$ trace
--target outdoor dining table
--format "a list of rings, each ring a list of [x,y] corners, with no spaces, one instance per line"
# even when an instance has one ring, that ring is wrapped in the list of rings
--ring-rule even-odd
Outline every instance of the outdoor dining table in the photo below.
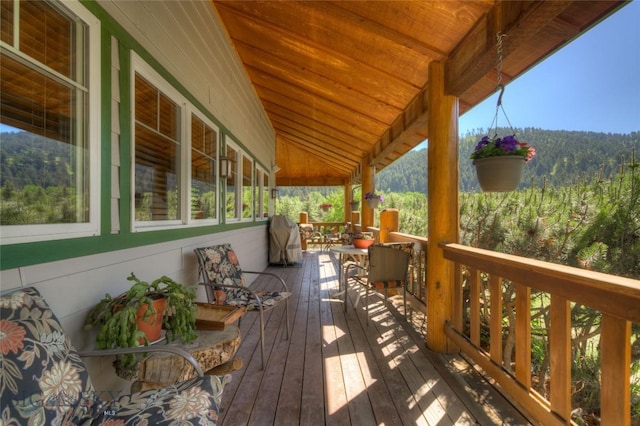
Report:
[[[346,310],[346,302],[347,278],[345,272],[347,264],[350,260],[359,264],[359,265],[364,267],[368,256],[368,249],[364,248],[358,248],[351,245],[343,245],[339,246],[330,247],[330,251],[340,254],[339,269],[339,291],[331,296],[334,297],[339,297],[344,295],[345,307]]]

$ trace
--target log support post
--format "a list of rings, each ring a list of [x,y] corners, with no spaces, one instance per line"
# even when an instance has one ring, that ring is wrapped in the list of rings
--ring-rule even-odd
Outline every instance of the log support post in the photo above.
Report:
[[[308,213],[306,212],[300,212],[299,215],[299,224],[304,224],[308,223]],[[307,242],[306,238],[301,238],[301,250],[306,251],[307,249]]]
[[[399,209],[389,208],[389,209],[385,209],[380,212],[380,221],[379,242],[383,243],[391,241],[389,235],[392,232],[399,232]]]
[[[352,185],[348,183],[344,183],[344,204],[343,208],[344,214],[343,218],[344,222],[348,222],[350,219],[350,211],[351,211],[350,207],[351,197]]]
[[[445,94],[445,64],[433,61],[429,67],[428,110],[428,245],[427,274],[427,311],[428,317],[426,339],[427,347],[433,351],[443,353],[455,351],[456,347],[447,338],[445,332],[445,322],[454,320],[455,284],[455,266],[453,262],[444,259],[443,250],[439,247],[440,243],[458,243],[459,214],[458,209],[458,98]]]
[[[374,223],[373,219],[374,209],[368,206],[364,198],[364,195],[369,192],[375,192],[375,168],[371,166],[367,156],[365,156],[362,161],[362,182],[361,219],[362,231],[366,231],[368,227],[372,227]]]

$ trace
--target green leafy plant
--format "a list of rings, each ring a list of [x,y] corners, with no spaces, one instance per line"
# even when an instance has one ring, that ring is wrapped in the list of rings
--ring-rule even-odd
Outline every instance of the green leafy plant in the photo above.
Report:
[[[143,341],[146,347],[149,343],[144,333],[137,328],[137,317],[139,308],[147,306],[143,319],[154,316],[156,312],[152,300],[166,298],[167,303],[162,319],[163,328],[166,329],[166,339],[167,343],[178,338],[187,343],[196,338],[195,328],[196,306],[194,301],[196,292],[193,288],[184,286],[176,282],[167,276],[163,276],[151,282],[141,281],[133,273],[126,279],[134,283],[129,290],[115,297],[106,294],[89,312],[85,321],[85,329],[98,328],[96,339],[96,348],[101,349],[136,347]],[[129,354],[123,356],[120,364],[123,369],[135,365],[135,355]]]

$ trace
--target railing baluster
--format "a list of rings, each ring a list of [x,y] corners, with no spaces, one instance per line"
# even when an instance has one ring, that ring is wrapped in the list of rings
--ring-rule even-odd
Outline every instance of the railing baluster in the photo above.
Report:
[[[470,324],[470,334],[471,342],[478,347],[480,347],[480,330],[481,326],[480,303],[480,274],[478,270],[474,268],[469,268],[470,298],[470,316],[469,320]]]
[[[519,382],[528,389],[531,387],[531,305],[531,288],[517,283],[513,283],[516,287],[516,298],[515,302],[516,306],[516,329],[515,333],[516,339],[515,359],[516,367],[516,377]]]
[[[494,275],[490,275],[489,281],[490,297],[490,356],[492,361],[499,365],[502,365],[502,324],[503,314],[502,281],[501,277]]]
[[[550,401],[552,411],[558,414],[562,419],[569,419],[571,410],[571,318],[569,301],[559,296],[551,294],[550,317],[550,375],[551,379],[550,388]]]
[[[631,348],[629,344],[631,337],[631,322],[607,314],[603,314],[602,319],[600,342],[601,350],[601,424],[626,426],[630,426],[630,416],[629,409],[631,405],[630,396],[630,382]]]

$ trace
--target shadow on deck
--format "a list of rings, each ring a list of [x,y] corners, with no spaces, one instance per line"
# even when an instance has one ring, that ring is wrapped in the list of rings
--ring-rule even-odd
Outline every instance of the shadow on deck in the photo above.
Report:
[[[390,298],[389,309],[384,307],[383,299],[375,296],[370,298],[370,321],[367,327],[363,300],[354,310],[356,290],[350,290],[347,313],[342,298],[331,297],[338,291],[338,261],[331,252],[306,251],[301,264],[287,267],[270,266],[267,271],[283,276],[293,294],[290,300],[291,338],[286,340],[284,325],[284,309],[275,309],[265,315],[266,368],[262,371],[260,358],[258,316],[251,313],[244,316],[241,323],[243,342],[237,354],[244,362],[242,369],[232,373],[233,380],[224,390],[220,425],[381,425],[528,424],[527,420],[478,375],[473,368],[458,356],[441,356],[426,349],[423,335],[424,315],[419,311],[411,311],[411,322],[404,321],[401,302],[397,308]]]

